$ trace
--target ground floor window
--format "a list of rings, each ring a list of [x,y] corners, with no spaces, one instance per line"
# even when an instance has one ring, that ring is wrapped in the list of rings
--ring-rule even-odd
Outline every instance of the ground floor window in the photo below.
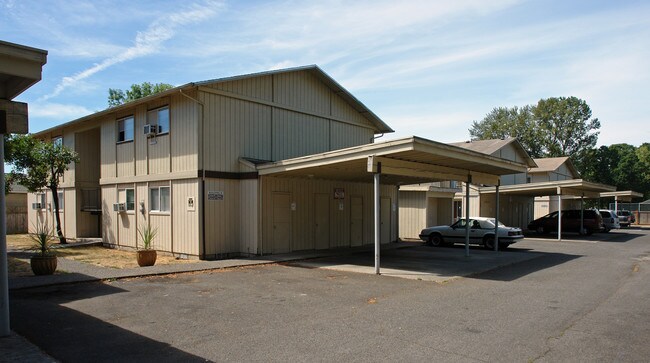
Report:
[[[171,210],[170,195],[170,187],[154,187],[150,189],[150,211],[168,212]]]
[[[125,203],[126,211],[134,211],[135,209],[135,190],[132,188],[127,188],[119,191],[119,199],[120,203]]]

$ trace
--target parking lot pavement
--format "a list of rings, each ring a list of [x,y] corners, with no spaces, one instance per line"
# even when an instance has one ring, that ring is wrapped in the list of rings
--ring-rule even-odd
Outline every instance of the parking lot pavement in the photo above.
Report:
[[[600,242],[592,244],[567,242],[523,241],[506,254],[535,254],[539,257],[450,280],[446,284],[281,263],[215,271],[17,290],[11,291],[12,328],[58,360],[67,362],[152,361],[381,361],[612,361],[633,362],[646,361],[649,355],[650,299],[650,234],[645,231],[634,238],[623,238],[617,243]],[[462,248],[432,249],[420,253],[463,253]],[[489,252],[476,249],[471,251],[475,257]]]
[[[452,248],[444,247],[434,247],[422,245],[416,247],[404,248],[382,251],[380,258],[381,275],[411,279],[433,281],[440,283],[444,283],[454,279],[477,274],[497,268],[515,264],[541,256],[540,254],[523,250],[509,250],[497,252],[471,247],[470,256],[466,258],[464,247],[456,246]],[[314,268],[322,268],[331,270],[370,274],[374,274],[374,253],[369,252],[342,256],[336,256],[292,262],[293,265]]]

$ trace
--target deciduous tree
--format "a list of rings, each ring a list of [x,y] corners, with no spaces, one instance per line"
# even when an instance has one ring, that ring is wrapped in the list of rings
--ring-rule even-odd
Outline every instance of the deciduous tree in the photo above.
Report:
[[[24,186],[31,192],[36,192],[47,188],[51,191],[56,225],[57,234],[61,243],[66,243],[61,227],[60,216],[58,212],[59,208],[58,189],[62,176],[72,163],[80,161],[77,154],[63,145],[50,142],[45,142],[28,135],[14,135],[8,139],[6,161],[14,166],[8,177],[8,184],[15,182]]]
[[[132,84],[130,89],[125,91],[118,89],[109,89],[108,102],[109,107],[114,107],[128,102],[154,94],[173,88],[173,85],[164,83],[159,83],[153,84],[149,82],[145,82],[141,84]]]

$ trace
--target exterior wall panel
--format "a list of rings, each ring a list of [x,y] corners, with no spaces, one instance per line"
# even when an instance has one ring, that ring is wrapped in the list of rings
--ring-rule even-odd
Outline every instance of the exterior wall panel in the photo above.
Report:
[[[259,215],[259,191],[258,193],[259,184],[258,180],[245,180],[240,183],[240,211],[241,215],[239,224],[241,243],[240,252],[246,254],[258,254],[258,237]]]
[[[420,232],[426,224],[427,220],[427,201],[426,192],[408,191],[399,191],[399,238],[418,238]]]
[[[117,192],[114,185],[102,186],[102,237],[103,243],[114,245],[118,245],[118,227],[117,229],[118,221],[118,213],[113,211],[112,203],[117,202]]]
[[[205,183],[206,193],[204,197],[206,242],[206,255],[211,256],[217,254],[232,254],[240,252],[240,217],[240,186],[238,180],[213,179],[206,179]],[[211,192],[221,192],[223,195],[223,199],[217,200],[208,200],[208,194]]]
[[[373,184],[341,182],[322,180],[315,180],[291,178],[261,177],[262,186],[262,233],[260,237],[261,249],[263,253],[268,253],[273,250],[272,246],[274,242],[271,237],[273,233],[273,207],[271,198],[274,192],[283,192],[291,194],[295,208],[292,212],[292,251],[315,249],[314,225],[314,193],[326,193],[333,197],[330,206],[330,248],[350,246],[350,195],[361,196],[363,200],[363,244],[374,244],[373,213]],[[396,186],[381,186],[381,197],[389,197],[391,201],[391,241],[397,239],[396,199],[397,195]],[[345,198],[341,200],[335,200],[333,196],[334,188],[344,188]]]
[[[324,115],[330,115],[330,104],[331,90],[324,84],[314,76],[307,72],[291,72],[274,75],[273,89],[274,101],[289,106],[302,109]]]
[[[172,216],[173,228],[173,252],[197,256],[199,255],[199,229],[198,182],[197,178],[190,180],[182,180],[172,181],[172,204],[173,212]],[[193,206],[188,205],[188,198],[192,198]]]

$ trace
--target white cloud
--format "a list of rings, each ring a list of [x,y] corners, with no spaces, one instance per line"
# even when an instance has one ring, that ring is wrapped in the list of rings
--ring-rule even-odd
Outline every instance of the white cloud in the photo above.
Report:
[[[169,14],[158,19],[151,24],[146,31],[138,32],[135,39],[134,45],[117,54],[98,63],[91,67],[79,72],[72,76],[64,77],[60,83],[56,86],[53,92],[41,98],[40,101],[44,101],[57,96],[67,88],[73,86],[79,82],[116,64],[121,63],[158,52],[166,41],[172,38],[175,34],[178,27],[188,24],[200,22],[214,16],[221,7],[221,4],[213,1],[206,1],[204,5],[194,4],[190,6],[188,10],[175,13]]]
[[[49,118],[57,121],[64,120],[71,120],[93,113],[93,111],[88,109],[85,107],[80,105],[62,104],[59,103],[39,102],[30,103],[28,112],[30,117],[41,118]]]

